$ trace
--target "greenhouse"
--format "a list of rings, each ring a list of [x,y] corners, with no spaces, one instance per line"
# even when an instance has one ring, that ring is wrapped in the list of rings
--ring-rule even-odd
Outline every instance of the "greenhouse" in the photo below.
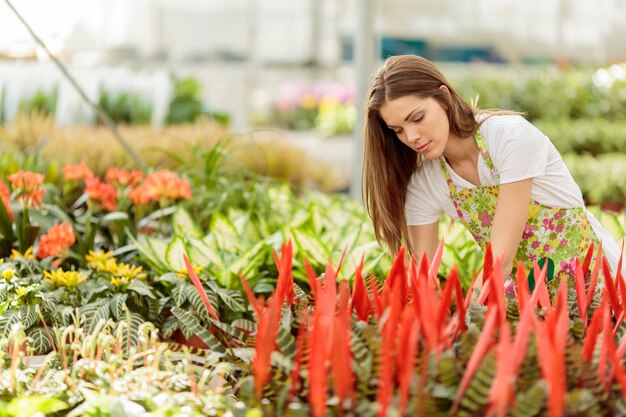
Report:
[[[540,3],[504,1],[312,0],[287,1],[115,0],[3,0],[0,9],[0,416],[626,416],[626,273],[623,259],[626,229],[626,12],[616,1],[546,0]]]

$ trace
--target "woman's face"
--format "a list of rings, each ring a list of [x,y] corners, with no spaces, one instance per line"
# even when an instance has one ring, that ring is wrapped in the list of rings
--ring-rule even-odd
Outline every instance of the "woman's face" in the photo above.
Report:
[[[426,98],[410,95],[387,101],[381,108],[380,113],[382,118],[388,127],[395,132],[400,141],[415,151],[423,155],[426,159],[433,160],[439,158],[443,153],[449,138],[449,120],[446,112],[440,103],[431,97]]]

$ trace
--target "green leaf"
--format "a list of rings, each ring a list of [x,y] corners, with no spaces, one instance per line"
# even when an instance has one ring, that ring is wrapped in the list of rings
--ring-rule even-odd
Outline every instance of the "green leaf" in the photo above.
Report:
[[[325,265],[328,261],[331,255],[326,247],[320,238],[321,235],[312,235],[293,228],[291,231],[294,237],[294,243],[300,251],[300,257],[308,259],[312,263],[319,265]]]
[[[39,316],[37,312],[36,306],[32,305],[23,305],[20,309],[20,320],[26,330],[29,328],[39,320]]]
[[[147,284],[143,281],[139,279],[133,279],[127,288],[127,290],[133,291],[138,294],[152,299],[157,299],[153,293],[152,287]]]
[[[230,326],[227,324],[211,318],[208,320],[215,326],[231,337],[240,342],[244,344],[247,342],[248,337],[247,333],[235,327]]]
[[[114,332],[115,336],[121,340],[122,340],[122,348],[127,354],[130,347],[138,346],[139,335],[139,328],[145,321],[143,317],[140,314],[126,310],[126,314],[125,319],[118,322]]]
[[[198,336],[202,341],[208,345],[211,350],[222,353],[226,351],[225,347],[207,330],[203,328],[199,321],[190,313],[177,307],[173,307],[172,312],[179,320],[181,329],[186,329],[191,334]]]
[[[0,339],[7,339],[12,329],[15,324],[20,323],[20,314],[18,310],[11,309],[4,312],[2,316],[0,316]]]
[[[48,333],[44,327],[34,327],[27,330],[26,334],[30,339],[30,347],[34,349],[36,355],[41,355],[46,354],[52,350],[52,346]]]
[[[196,265],[206,266],[210,265],[220,269],[224,269],[225,265],[219,250],[214,239],[198,239],[190,238],[188,247],[189,251],[189,258],[192,263]]]
[[[101,299],[100,300],[90,303],[79,308],[79,314],[86,327],[86,332],[91,332],[95,327],[101,320],[105,321],[109,319],[110,315],[110,307],[107,299]]]
[[[220,213],[215,213],[211,220],[210,233],[216,240],[218,247],[219,247],[230,252],[236,252],[242,249],[241,246],[241,242],[239,234],[237,230],[229,218]]]
[[[10,416],[30,416],[50,414],[68,408],[68,405],[63,401],[53,398],[48,398],[40,396],[21,396],[10,401],[6,409]]]
[[[171,337],[175,330],[179,328],[179,321],[175,316],[171,316],[166,319],[163,323],[161,327],[161,331],[163,336],[163,338],[167,339]]]
[[[177,307],[182,307],[186,301],[187,299],[187,295],[186,286],[189,285],[185,282],[181,282],[173,288],[171,292],[173,301]]]
[[[231,323],[231,327],[237,328],[243,330],[247,333],[251,335],[252,335],[256,334],[257,326],[256,322],[246,319],[236,319]]]
[[[129,231],[127,235],[130,241],[134,244],[143,260],[154,268],[159,273],[167,272],[167,266],[165,263],[165,251],[167,247],[166,243],[158,239],[146,236],[142,236],[138,239],[133,236]]]
[[[228,272],[236,276],[241,274],[245,277],[248,277],[253,269],[258,267],[259,262],[264,258],[274,245],[274,242],[281,239],[281,234],[278,232],[269,236],[263,240],[257,243],[244,252],[239,258],[228,267]],[[234,285],[230,281],[230,275],[223,276],[221,277],[220,285],[231,290]]]
[[[241,292],[236,290],[230,290],[224,289],[220,287],[213,281],[208,281],[206,284],[216,293],[219,298],[231,311],[238,312],[246,312],[246,304],[244,300],[243,296]]]
[[[130,219],[128,213],[119,211],[115,211],[113,212],[108,213],[101,218],[102,224],[106,224],[110,222],[124,220],[126,221]]]
[[[124,293],[119,293],[113,295],[109,301],[111,313],[116,320],[121,320],[125,314],[126,306],[126,301],[129,295]]]
[[[200,316],[201,319],[208,321],[211,316],[208,311],[200,295],[194,285],[189,284],[184,287],[186,294],[187,298],[193,307],[193,311]],[[211,291],[205,291],[213,308],[217,313],[219,306],[217,295]]]
[[[183,236],[187,238],[201,238],[203,234],[201,230],[194,223],[189,213],[182,207],[178,207],[173,216],[172,223],[175,234]]]
[[[168,245],[165,254],[165,259],[170,271],[178,272],[187,270],[184,262],[183,257],[186,253],[186,247],[182,237],[176,235]]]

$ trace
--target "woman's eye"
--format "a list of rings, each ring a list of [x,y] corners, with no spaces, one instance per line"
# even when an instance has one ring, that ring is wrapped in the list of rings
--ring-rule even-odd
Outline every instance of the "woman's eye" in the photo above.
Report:
[[[420,122],[423,118],[423,116],[421,116],[413,120],[413,124],[414,123]]]

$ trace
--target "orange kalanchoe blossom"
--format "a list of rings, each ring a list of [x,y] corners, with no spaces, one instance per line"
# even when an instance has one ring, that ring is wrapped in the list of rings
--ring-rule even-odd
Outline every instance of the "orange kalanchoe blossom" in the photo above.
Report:
[[[57,257],[64,254],[72,245],[77,240],[70,224],[65,223],[61,223],[55,225],[49,229],[47,233],[41,236],[39,242],[39,246],[37,252],[37,258],[42,259],[49,257]]]
[[[106,210],[113,211],[117,209],[117,205],[116,200],[118,196],[116,188],[110,184],[102,182],[97,178],[86,179],[86,185],[85,190],[89,196],[89,199],[98,203]]]
[[[16,199],[19,201],[25,202],[31,206],[40,206],[46,189],[40,188],[40,187],[43,182],[45,177],[43,174],[26,171],[20,170],[13,174],[7,176],[8,179],[12,186],[13,190],[16,194]]]
[[[9,200],[10,202],[10,195],[11,195],[10,191],[6,185],[2,182],[0,180],[0,196],[11,221],[13,221],[13,214],[11,210]]]
[[[129,186],[133,187],[140,182],[143,177],[142,172],[137,170],[127,170],[116,167],[109,167],[105,175],[105,178],[107,182],[117,187],[124,187]]]
[[[94,177],[94,174],[84,161],[79,164],[75,165],[68,165],[64,166],[62,170],[64,177],[66,181],[71,181],[86,180]]]
[[[166,169],[163,169],[147,176],[142,184],[130,191],[129,196],[134,205],[146,205],[153,201],[167,200],[172,201],[179,199],[191,199],[191,187],[189,183],[181,178],[176,174]]]

